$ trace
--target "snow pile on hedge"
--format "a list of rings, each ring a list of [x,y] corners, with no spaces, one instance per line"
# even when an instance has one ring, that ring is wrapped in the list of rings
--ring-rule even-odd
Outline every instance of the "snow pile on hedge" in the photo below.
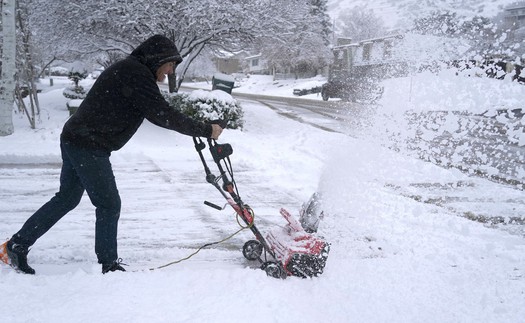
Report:
[[[236,129],[242,129],[243,123],[243,110],[239,103],[229,94],[223,91],[217,90],[213,91],[197,90],[189,94],[183,93],[169,94],[165,93],[165,97],[172,107],[195,119],[203,121],[210,121],[219,119],[228,121],[227,128]]]
[[[64,89],[63,92],[64,97],[68,98],[69,99],[85,99],[87,92],[82,86],[69,86]]]

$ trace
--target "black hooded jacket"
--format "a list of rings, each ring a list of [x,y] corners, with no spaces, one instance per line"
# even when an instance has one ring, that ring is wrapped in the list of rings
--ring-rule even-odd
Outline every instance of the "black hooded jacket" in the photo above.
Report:
[[[77,111],[65,124],[62,132],[61,139],[80,147],[96,149],[101,149],[108,152],[117,150],[124,146],[137,130],[145,118],[154,124],[189,136],[210,137],[212,133],[211,125],[196,121],[171,108],[161,94],[156,82],[156,71],[162,64],[173,61],[179,64],[182,60],[176,47],[167,37],[157,35],[148,39],[139,46],[125,59],[114,64],[105,70],[98,78]]]

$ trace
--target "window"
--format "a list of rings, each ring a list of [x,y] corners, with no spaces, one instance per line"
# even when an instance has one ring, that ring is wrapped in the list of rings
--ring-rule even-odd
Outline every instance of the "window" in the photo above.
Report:
[[[335,54],[334,66],[339,69],[345,67],[345,63],[347,60],[347,50],[346,48],[343,48],[335,50],[334,54]]]
[[[259,59],[252,59],[252,64],[251,62],[252,67],[255,67],[259,65]]]

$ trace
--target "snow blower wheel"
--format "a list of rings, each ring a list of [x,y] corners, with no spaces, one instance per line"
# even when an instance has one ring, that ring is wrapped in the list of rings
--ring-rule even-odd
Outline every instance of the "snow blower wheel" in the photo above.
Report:
[[[268,262],[264,262],[261,266],[261,269],[265,271],[268,277],[269,276],[275,278],[281,278],[286,277],[286,275],[283,268],[277,262],[271,261],[266,261]]]
[[[263,251],[263,246],[259,241],[255,240],[249,240],[244,244],[242,252],[243,252],[243,256],[248,260],[252,261],[260,259],[261,256]]]

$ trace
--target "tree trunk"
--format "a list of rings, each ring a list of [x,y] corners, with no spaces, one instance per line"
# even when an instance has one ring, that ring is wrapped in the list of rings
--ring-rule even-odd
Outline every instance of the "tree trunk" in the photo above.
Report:
[[[36,76],[30,47],[30,33],[27,26],[25,26],[20,10],[18,10],[18,15],[19,27],[22,34],[22,41],[23,53],[25,57],[26,64],[25,65],[25,74],[27,77],[29,95],[31,102],[32,116],[34,120],[35,114],[35,106],[36,108],[36,114],[40,116],[40,109],[35,79]],[[34,129],[34,122],[33,127]]]
[[[19,106],[19,111],[22,111],[27,117],[31,127],[31,129],[35,129],[36,127],[35,119],[34,116],[34,112],[32,117],[29,112],[30,111],[28,111],[23,99],[20,94],[20,90],[16,90],[16,96],[18,103],[17,101],[18,108]]]
[[[2,0],[2,21],[3,33],[2,70],[0,84],[0,136],[6,136],[12,134],[14,130],[12,119],[12,113],[14,102],[16,63],[16,24],[15,20],[16,0]]]
[[[179,70],[179,77],[178,81],[175,77],[174,81],[176,81],[176,88],[179,89],[182,84],[183,81],[187,71],[191,63],[192,63],[205,47],[205,44],[201,44],[197,46],[196,46],[194,50],[191,53],[191,54],[186,57],[184,63],[183,63],[178,66]]]

